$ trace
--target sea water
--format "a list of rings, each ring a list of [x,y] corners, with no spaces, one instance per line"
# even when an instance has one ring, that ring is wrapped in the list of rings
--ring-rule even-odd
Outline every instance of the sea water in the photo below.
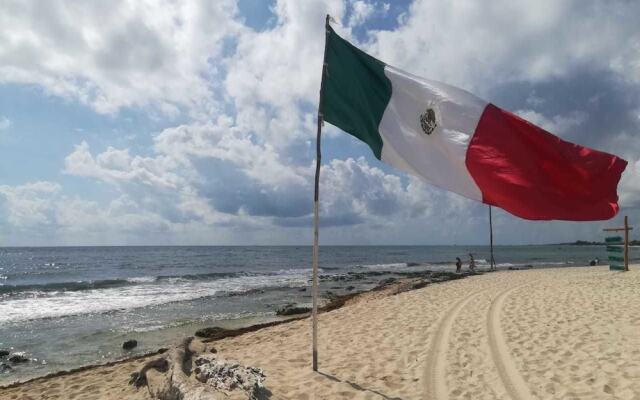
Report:
[[[162,347],[205,326],[237,327],[276,319],[275,311],[287,303],[310,304],[311,247],[67,247],[45,248],[0,248],[0,349],[24,353],[32,361],[16,365],[0,374],[0,385],[60,370],[109,361]],[[455,257],[461,257],[466,269],[469,251],[474,253],[479,269],[486,269],[490,250],[485,246],[323,246],[320,252],[321,294],[339,294],[372,288],[382,279],[406,271],[454,271]],[[530,266],[537,267],[556,267],[586,265],[593,258],[607,259],[604,246],[545,245],[541,246],[496,246],[494,255],[499,268]],[[123,351],[120,344],[128,339],[137,339],[140,345],[132,352]],[[346,275],[353,279],[337,279]],[[631,256],[637,257],[635,248]]]

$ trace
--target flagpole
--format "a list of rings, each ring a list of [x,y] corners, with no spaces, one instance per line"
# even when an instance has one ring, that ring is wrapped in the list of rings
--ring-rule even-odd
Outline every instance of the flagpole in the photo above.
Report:
[[[489,216],[490,236],[490,269],[493,270],[495,269],[495,264],[493,252],[493,238],[492,217],[492,208],[490,204],[489,206]]]
[[[325,46],[323,60],[322,75],[317,120],[316,158],[315,182],[314,199],[314,236],[313,249],[312,272],[312,366],[314,372],[318,370],[317,334],[318,326],[318,275],[319,231],[319,184],[321,161],[321,134],[323,122],[322,103],[322,98],[324,86],[324,79],[327,67],[326,59],[330,17],[327,13],[325,24]]]

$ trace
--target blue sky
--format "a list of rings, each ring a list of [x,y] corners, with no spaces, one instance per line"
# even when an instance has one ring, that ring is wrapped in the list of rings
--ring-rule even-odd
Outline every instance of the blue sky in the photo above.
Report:
[[[630,161],[620,186],[622,213],[638,220],[640,200],[640,29],[636,27],[640,6],[632,2],[562,1],[366,1],[362,0],[298,1],[223,0],[216,2],[115,1],[108,6],[98,3],[9,1],[0,5],[0,244],[5,245],[235,244],[310,244],[315,122],[321,63],[324,15],[328,12],[337,20],[336,30],[376,57],[410,72],[465,88],[571,141],[617,154]],[[487,242],[487,207],[429,186],[378,162],[364,145],[329,125],[325,126],[321,199],[322,243],[333,244],[479,244]],[[505,244],[557,242],[600,238],[602,226],[619,221],[583,223],[523,221],[497,210],[496,241]]]

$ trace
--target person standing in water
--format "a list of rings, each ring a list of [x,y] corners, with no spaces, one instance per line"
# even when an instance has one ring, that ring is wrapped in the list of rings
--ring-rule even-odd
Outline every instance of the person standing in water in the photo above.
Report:
[[[460,273],[461,272],[462,264],[461,259],[458,257],[456,257],[456,264],[455,262],[456,268],[456,273]]]
[[[475,267],[476,267],[474,258],[472,254],[470,252],[469,255],[469,269],[470,271],[475,273]]]

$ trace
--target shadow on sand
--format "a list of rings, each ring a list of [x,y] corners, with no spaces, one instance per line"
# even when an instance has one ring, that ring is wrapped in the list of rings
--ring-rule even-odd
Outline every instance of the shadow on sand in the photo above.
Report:
[[[334,376],[324,372],[318,371],[319,374],[335,382],[345,383],[349,385],[353,388],[360,391],[364,392],[368,392],[376,394],[387,400],[404,400],[399,397],[391,397],[374,389],[370,389],[363,387],[356,383],[345,380],[342,380]]]

